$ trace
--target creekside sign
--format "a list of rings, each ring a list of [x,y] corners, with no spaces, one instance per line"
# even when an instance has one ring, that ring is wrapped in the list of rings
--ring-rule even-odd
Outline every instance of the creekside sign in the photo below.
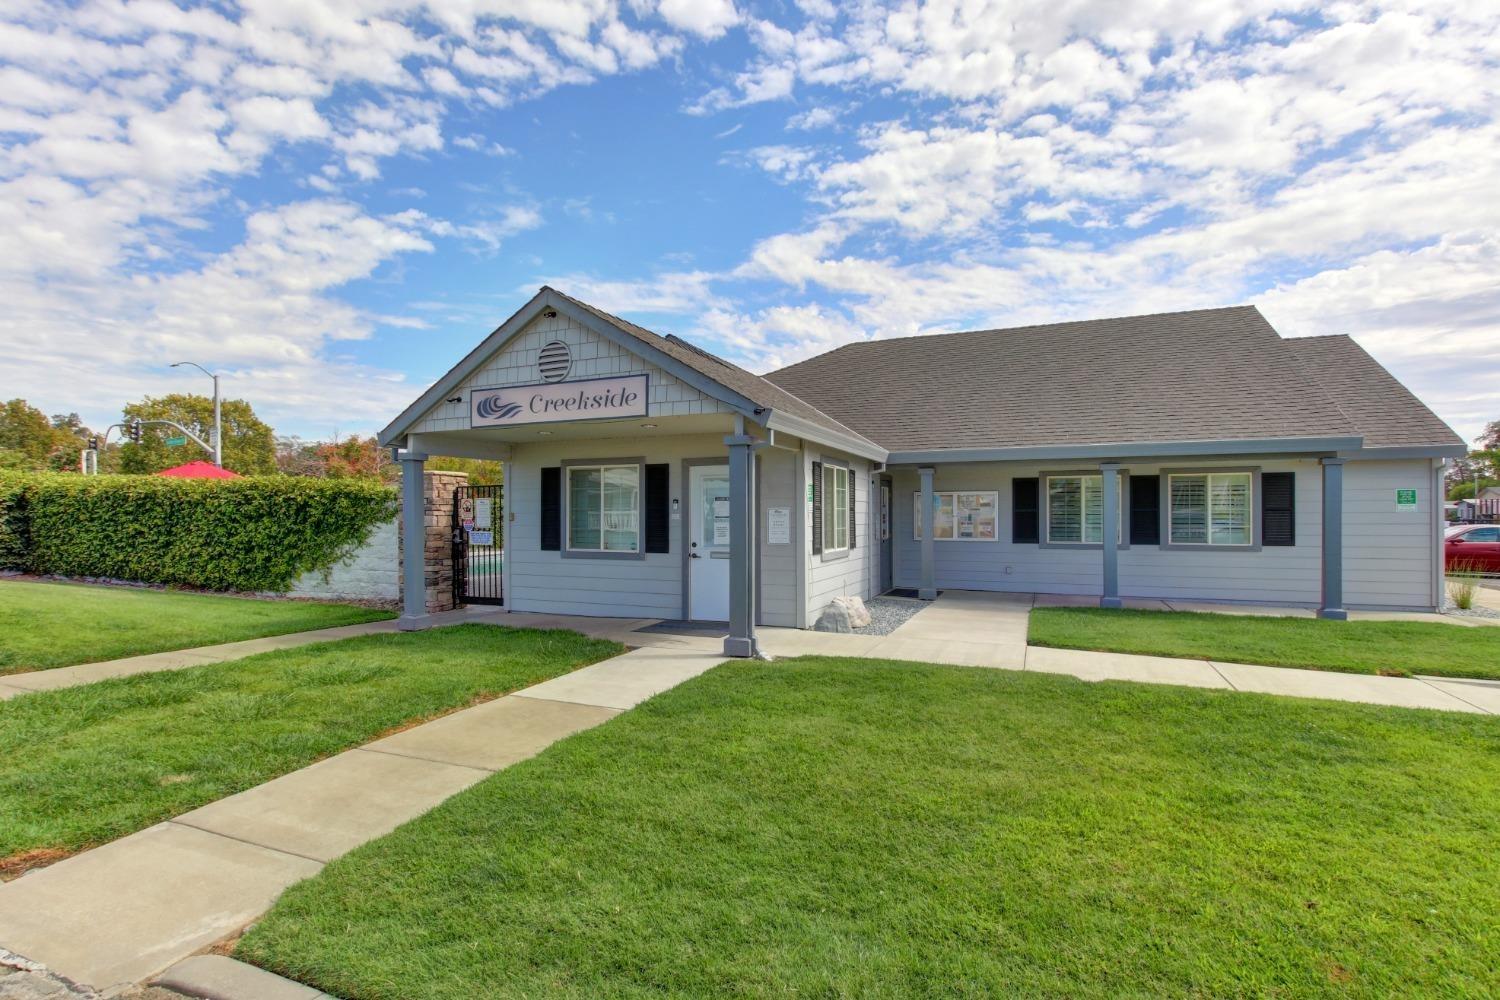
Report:
[[[638,417],[647,416],[648,375],[640,374],[599,379],[474,390],[470,393],[471,427],[495,427],[550,422]]]

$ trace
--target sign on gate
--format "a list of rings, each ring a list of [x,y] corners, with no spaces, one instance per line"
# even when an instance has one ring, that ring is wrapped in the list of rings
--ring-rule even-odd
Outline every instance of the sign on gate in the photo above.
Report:
[[[499,485],[466,485],[456,487],[452,508],[454,520],[453,543],[453,586],[455,603],[503,605],[504,554],[503,549],[503,488]]]

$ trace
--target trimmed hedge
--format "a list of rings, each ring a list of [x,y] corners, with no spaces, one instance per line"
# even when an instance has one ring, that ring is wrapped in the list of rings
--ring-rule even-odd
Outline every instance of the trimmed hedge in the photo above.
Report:
[[[285,591],[304,572],[326,568],[364,542],[374,527],[396,516],[396,492],[388,486],[357,480],[327,480],[278,476],[216,481],[143,476],[11,475],[0,475],[0,566],[43,574],[105,578],[233,591]]]

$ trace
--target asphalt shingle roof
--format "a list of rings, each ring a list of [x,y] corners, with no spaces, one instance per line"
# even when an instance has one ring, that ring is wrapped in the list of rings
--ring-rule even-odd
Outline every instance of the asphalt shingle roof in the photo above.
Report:
[[[568,302],[667,354],[672,358],[760,406],[806,420],[818,426],[874,444],[872,440],[797,396],[793,391],[752,373],[674,336],[663,336],[545,285],[542,291],[549,291]]]
[[[829,414],[891,451],[1357,436],[1366,420],[1386,439],[1402,438],[1402,443],[1450,444],[1457,436],[1361,350],[1362,368],[1342,349],[1319,357],[1280,337],[1253,306],[1245,306],[1003,329],[858,342],[768,374],[765,378],[804,399],[814,399]],[[1359,370],[1355,381],[1313,374],[1310,368],[1331,364],[1335,354],[1341,371]],[[1338,401],[1325,390],[1325,377],[1340,382]]]
[[[1344,412],[1364,436],[1366,447],[1389,447],[1439,445],[1465,446],[1463,440],[1347,334],[1287,339],[1284,343],[1305,369]]]

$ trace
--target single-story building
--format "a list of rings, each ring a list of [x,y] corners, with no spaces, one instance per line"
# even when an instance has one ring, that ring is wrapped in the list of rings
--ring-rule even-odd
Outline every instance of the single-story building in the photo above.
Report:
[[[661,336],[545,286],[389,425],[379,439],[399,452],[407,501],[404,628],[424,625],[421,481],[424,460],[443,454],[505,462],[503,594],[511,610],[728,622],[727,654],[755,655],[757,625],[809,628],[832,598],[908,588],[929,599],[943,588],[1084,595],[1112,608],[1132,597],[1303,605],[1342,619],[1350,608],[1431,610],[1442,605],[1442,465],[1465,451],[1459,437],[1346,335],[1284,339],[1250,306],[853,343],[762,377],[674,336]]]

